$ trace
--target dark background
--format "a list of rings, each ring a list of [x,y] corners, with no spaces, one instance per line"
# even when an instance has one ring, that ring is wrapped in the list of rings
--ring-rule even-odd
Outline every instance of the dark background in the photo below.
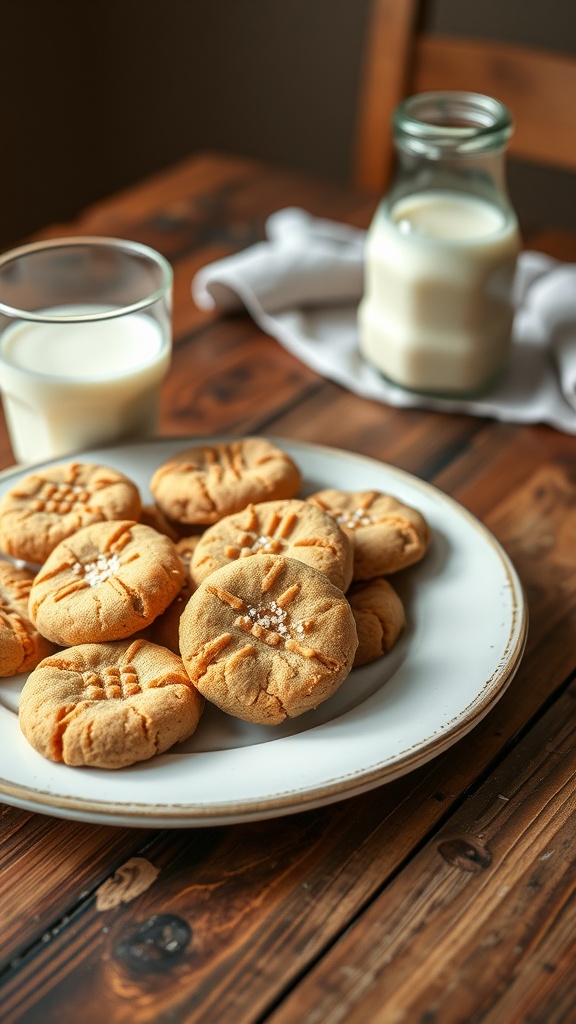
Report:
[[[73,218],[83,206],[197,151],[209,149],[262,158],[343,181],[350,179],[354,119],[367,0],[3,0],[0,45],[0,109],[2,158],[0,162],[0,246],[5,247],[47,223]],[[572,54],[576,53],[576,0],[432,0],[426,14],[427,27],[451,34],[469,34],[509,40]],[[576,175],[509,162],[510,193],[524,223],[576,227]]]

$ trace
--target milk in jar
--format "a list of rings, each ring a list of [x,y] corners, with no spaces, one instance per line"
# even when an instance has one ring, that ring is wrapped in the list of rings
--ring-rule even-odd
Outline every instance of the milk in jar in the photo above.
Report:
[[[391,381],[407,389],[445,397],[477,395],[491,386],[507,366],[513,321],[512,286],[520,243],[518,224],[504,185],[503,154],[512,127],[508,112],[497,100],[472,93],[424,93],[410,98],[397,108],[393,123],[398,160],[396,177],[387,196],[381,201],[369,229],[365,253],[365,286],[358,312],[359,347],[363,356]]]
[[[359,313],[362,354],[387,377],[408,389],[444,393],[471,393],[496,379],[508,356],[513,315],[511,289],[519,243],[517,219],[481,198],[453,191],[432,190],[408,196],[390,208],[383,203],[370,228],[365,257],[365,290]]]

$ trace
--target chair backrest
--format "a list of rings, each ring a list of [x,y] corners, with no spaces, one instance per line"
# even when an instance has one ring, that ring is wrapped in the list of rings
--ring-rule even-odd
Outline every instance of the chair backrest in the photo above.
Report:
[[[528,161],[576,171],[576,60],[559,54],[501,42],[417,32],[423,0],[370,0],[362,68],[355,152],[354,180],[360,187],[381,191],[387,186],[393,163],[393,150],[390,127],[393,109],[403,97],[419,92],[439,90],[464,90],[492,95],[504,103],[512,113],[515,129],[509,147],[511,155]]]

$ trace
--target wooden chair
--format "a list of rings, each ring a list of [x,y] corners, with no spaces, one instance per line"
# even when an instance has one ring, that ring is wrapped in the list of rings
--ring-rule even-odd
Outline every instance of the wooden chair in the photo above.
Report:
[[[554,53],[488,40],[450,37],[417,31],[423,0],[370,0],[363,62],[353,180],[358,186],[382,192],[388,184],[393,162],[393,150],[390,127],[393,110],[403,97],[419,92],[439,90],[464,90],[494,95],[510,109],[515,126],[509,149],[510,154],[523,160],[576,171],[576,60]]]

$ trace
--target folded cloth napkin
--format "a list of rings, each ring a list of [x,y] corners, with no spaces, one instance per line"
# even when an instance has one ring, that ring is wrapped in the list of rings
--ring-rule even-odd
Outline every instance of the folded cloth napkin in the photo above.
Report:
[[[245,307],[259,326],[313,370],[361,396],[402,407],[420,407],[485,416],[509,422],[530,423],[543,422],[569,434],[576,434],[576,265],[565,264],[537,252],[523,251],[519,258],[514,286],[515,313],[511,354],[506,373],[492,390],[474,399],[444,399],[409,392],[383,379],[360,355],[357,342],[356,310],[363,291],[364,230],[313,217],[299,208],[287,208],[274,213],[266,223],[266,241],[199,269],[192,283],[192,294],[199,308],[229,311]]]

